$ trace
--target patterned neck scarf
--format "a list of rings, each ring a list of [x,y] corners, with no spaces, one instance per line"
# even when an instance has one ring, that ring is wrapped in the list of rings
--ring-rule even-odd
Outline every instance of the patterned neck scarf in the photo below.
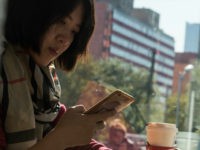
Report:
[[[33,101],[36,120],[37,121],[41,123],[51,122],[57,115],[57,111],[58,112],[60,108],[58,102],[59,102],[60,94],[60,85],[55,69],[54,65],[52,63],[50,66],[43,68],[38,67],[30,57],[29,61],[29,65],[31,70],[31,83],[33,90],[33,92],[31,96]],[[40,80],[41,81],[37,80],[39,76],[41,77]]]
[[[12,51],[16,54],[17,58],[21,64],[20,64],[22,67],[24,72],[25,72],[27,80],[29,87],[34,109],[35,118],[37,122],[42,123],[48,123],[53,121],[56,117],[60,108],[59,104],[59,100],[61,93],[61,89],[59,81],[56,73],[54,64],[53,63],[48,66],[44,67],[39,67],[28,54],[18,47],[16,47],[8,46],[7,50],[11,50]]]
[[[1,81],[0,88],[0,94],[2,119],[4,123],[3,126],[6,136],[6,140],[8,144],[8,149],[23,149],[21,148],[26,149],[42,138],[51,128],[51,122],[55,120],[58,115],[59,109],[59,99],[61,90],[59,82],[56,75],[55,70],[54,64],[44,67],[39,67],[31,58],[27,53],[18,47],[7,44],[5,46],[5,50],[2,55],[2,59],[1,66],[2,68],[0,77]]]

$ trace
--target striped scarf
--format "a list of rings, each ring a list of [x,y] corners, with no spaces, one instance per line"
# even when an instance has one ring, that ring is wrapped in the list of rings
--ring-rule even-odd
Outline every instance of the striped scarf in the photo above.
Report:
[[[59,101],[61,90],[60,85],[56,74],[54,64],[52,64],[47,67],[40,67],[36,64],[34,62],[28,54],[18,47],[14,47],[10,45],[6,45],[5,50],[2,56],[2,68],[5,75],[3,79],[1,74],[0,85],[0,95],[1,103],[6,111],[5,122],[5,128],[6,136],[8,144],[14,144],[14,148],[17,146],[13,143],[27,142],[34,139],[38,140],[42,138],[42,137],[46,131],[45,127],[55,119],[58,114],[59,108],[60,110]],[[20,139],[22,133],[27,133],[30,138],[28,139]],[[7,93],[7,97],[6,95],[2,93]],[[5,102],[7,105],[5,109]],[[7,90],[7,92],[3,91]],[[15,135],[19,134],[18,136]]]

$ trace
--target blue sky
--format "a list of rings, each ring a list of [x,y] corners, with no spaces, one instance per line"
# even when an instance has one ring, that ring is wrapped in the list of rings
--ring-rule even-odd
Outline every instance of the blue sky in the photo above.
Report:
[[[185,33],[186,22],[191,23],[199,23],[200,25],[200,0],[134,0],[134,7],[141,8],[141,7],[148,8],[152,9],[160,14],[160,28],[166,33],[174,37],[175,41],[175,51],[178,52],[182,52],[184,47]]]

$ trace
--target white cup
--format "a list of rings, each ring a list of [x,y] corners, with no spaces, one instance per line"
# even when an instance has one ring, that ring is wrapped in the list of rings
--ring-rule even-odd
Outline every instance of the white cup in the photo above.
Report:
[[[150,145],[157,146],[169,147],[173,147],[175,143],[176,135],[178,131],[175,124],[166,123],[154,122],[149,122],[147,126],[146,127],[147,137],[147,141]]]

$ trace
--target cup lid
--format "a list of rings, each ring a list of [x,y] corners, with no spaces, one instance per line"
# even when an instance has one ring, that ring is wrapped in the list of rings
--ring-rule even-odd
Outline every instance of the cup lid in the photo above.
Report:
[[[147,125],[147,127],[161,127],[174,128],[176,129],[176,125],[174,124],[169,123],[155,122],[149,122]]]

